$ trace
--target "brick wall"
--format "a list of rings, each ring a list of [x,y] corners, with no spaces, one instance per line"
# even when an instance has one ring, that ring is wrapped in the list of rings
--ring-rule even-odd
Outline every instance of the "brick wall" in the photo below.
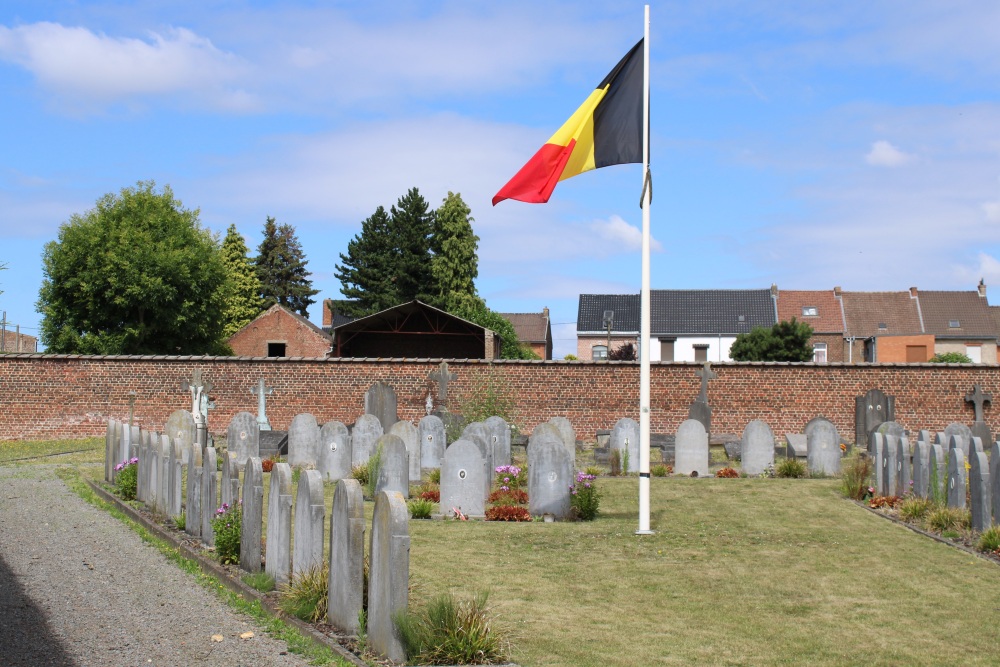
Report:
[[[188,394],[179,384],[198,367],[215,387],[211,395],[217,406],[209,415],[209,430],[220,437],[236,411],[256,412],[257,400],[249,391],[262,377],[275,391],[268,400],[267,414],[275,429],[286,429],[295,413],[312,412],[320,423],[335,419],[351,424],[362,412],[364,392],[378,379],[396,388],[401,419],[415,421],[424,415],[427,392],[437,397],[437,387],[427,376],[439,366],[434,360],[280,359],[267,360],[233,357],[91,357],[67,355],[0,355],[0,439],[35,439],[103,435],[107,418],[129,419],[129,391],[136,391],[135,420],[148,429],[160,429],[173,409],[190,409]],[[767,420],[776,434],[800,431],[808,420],[820,414],[832,420],[844,438],[853,438],[855,397],[874,387],[896,396],[897,421],[910,430],[940,430],[951,421],[972,422],[972,408],[962,400],[976,382],[1000,401],[1000,370],[996,366],[788,364],[729,363],[712,365],[719,378],[709,383],[708,395],[713,411],[713,431],[739,434],[751,419]],[[527,430],[555,415],[568,416],[582,439],[592,439],[595,429],[610,428],[620,416],[638,417],[638,364],[629,362],[518,362],[448,361],[456,379],[448,385],[450,402],[481,386],[488,374],[509,385],[517,397],[517,426]],[[673,432],[687,416],[688,407],[699,391],[698,364],[652,364],[652,425],[654,432]],[[1000,426],[995,408],[987,404],[985,418],[995,432]]]

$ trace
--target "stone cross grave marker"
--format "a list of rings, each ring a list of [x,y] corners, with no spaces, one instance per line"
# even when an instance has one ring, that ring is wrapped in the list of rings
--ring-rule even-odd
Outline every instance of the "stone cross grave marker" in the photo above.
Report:
[[[449,371],[448,365],[446,361],[442,361],[437,370],[429,373],[428,379],[438,384],[438,393],[437,402],[439,409],[447,410],[448,384],[457,378],[456,374]]]
[[[992,395],[988,393],[984,393],[979,384],[975,384],[972,391],[965,396],[965,401],[973,404],[975,417],[975,421],[971,430],[972,436],[981,438],[984,444],[993,442],[993,436],[989,427],[984,420],[983,407],[985,403],[992,403]]]
[[[250,388],[250,392],[258,398],[258,414],[256,419],[259,426],[259,430],[266,431],[272,430],[266,414],[266,397],[273,393],[274,388],[266,386],[264,378],[260,378],[257,386]]]
[[[701,384],[699,396],[696,400],[703,403],[707,403],[707,388],[709,380],[717,379],[718,374],[711,370],[711,363],[706,361],[703,365],[703,368],[696,371],[695,373],[701,380]]]
[[[192,400],[192,406],[191,413],[196,426],[198,446],[205,447],[207,440],[207,419],[208,409],[215,406],[209,404],[208,397],[214,386],[211,382],[203,378],[201,369],[195,369],[191,380],[182,380],[181,389],[189,392]]]
[[[359,481],[352,479],[341,479],[336,483],[330,522],[330,576],[328,584],[328,616],[330,623],[348,634],[356,634],[359,629],[359,615],[363,607],[363,572],[365,527],[363,494]]]
[[[291,544],[292,524],[291,467],[285,462],[274,464],[270,476],[268,514],[266,540],[265,571],[274,578],[276,583],[288,583],[291,575]]]

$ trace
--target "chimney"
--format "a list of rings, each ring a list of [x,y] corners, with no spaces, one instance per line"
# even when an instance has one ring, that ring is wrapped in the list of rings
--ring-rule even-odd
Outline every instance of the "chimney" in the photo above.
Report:
[[[549,311],[548,307],[543,307],[543,309],[542,313],[546,320],[549,318]]]
[[[987,294],[986,293],[986,285],[982,277],[978,285],[978,293],[981,298],[986,298]]]
[[[776,284],[772,282],[772,285],[770,289],[772,297],[777,299],[778,293],[778,288]]]
[[[331,299],[325,299],[323,302],[323,312],[322,327],[331,327],[333,319],[333,303]]]
[[[842,287],[840,286],[835,286],[833,289],[834,295],[836,298],[840,298],[842,295]]]
[[[917,293],[918,291],[917,287],[914,286],[909,288],[909,290],[911,298],[916,298],[918,294]]]

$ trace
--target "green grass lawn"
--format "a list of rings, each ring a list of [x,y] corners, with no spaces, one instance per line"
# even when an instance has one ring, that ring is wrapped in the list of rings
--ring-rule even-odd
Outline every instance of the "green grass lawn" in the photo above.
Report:
[[[994,665],[1000,663],[1000,637],[994,629],[1000,617],[1000,567],[934,541],[873,515],[839,496],[837,480],[749,479],[692,479],[671,477],[651,479],[652,536],[636,536],[638,483],[636,478],[603,478],[598,481],[604,495],[601,517],[590,523],[520,524],[444,521],[411,521],[410,570],[414,605],[445,589],[464,595],[488,588],[492,605],[515,636],[513,658],[526,667],[542,665],[602,666],[607,665]],[[326,490],[328,519],[333,487]],[[95,468],[86,474],[100,476],[104,472]]]

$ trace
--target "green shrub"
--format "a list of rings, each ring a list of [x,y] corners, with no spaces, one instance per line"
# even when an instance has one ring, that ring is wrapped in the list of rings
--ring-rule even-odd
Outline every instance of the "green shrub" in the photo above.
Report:
[[[432,501],[418,498],[408,501],[407,505],[412,519],[430,519],[434,505]]]
[[[182,511],[179,516],[175,517],[174,522],[176,528],[180,531],[184,531],[186,528],[186,512]]]
[[[596,466],[588,466],[585,468],[585,472],[590,475],[597,476],[601,475],[603,473],[602,469],[595,465]]]
[[[945,507],[936,507],[928,512],[926,520],[928,527],[935,531],[943,533],[968,527],[971,521],[969,512],[963,508]]]
[[[598,516],[601,495],[596,487],[595,476],[582,472],[578,472],[574,484],[570,486],[571,496],[570,495],[571,508],[575,517],[580,520],[587,521],[593,520]]]
[[[650,471],[652,476],[657,477],[665,477],[669,474],[668,466],[661,464],[653,465]]]
[[[115,492],[122,500],[129,501],[136,500],[138,463],[138,458],[134,457],[131,459],[120,463],[115,466],[116,475],[115,478]]]
[[[351,478],[359,482],[362,487],[367,489],[369,477],[369,469],[367,463],[362,463],[352,467],[351,474]]]
[[[868,495],[868,484],[872,469],[871,460],[865,451],[859,451],[854,455],[843,460],[841,475],[841,491],[847,497],[859,501],[864,500]]]
[[[293,485],[297,485],[299,481],[301,475],[302,469],[297,467],[292,469],[292,473],[291,478]]]
[[[994,553],[1000,550],[1000,526],[995,525],[982,532],[978,544],[978,548],[982,551],[990,553]]]
[[[808,469],[806,463],[795,458],[786,458],[779,462],[775,469],[775,476],[781,478],[804,478],[808,476]]]
[[[383,447],[380,443],[374,452],[366,463],[368,471],[367,474],[367,482],[365,486],[367,497],[374,499],[376,491],[378,480],[382,466]]]
[[[231,506],[223,503],[223,506],[217,509],[212,520],[212,526],[214,534],[215,550],[220,562],[224,564],[231,563],[235,564],[239,562],[241,547],[241,520],[242,516],[241,505]]]
[[[428,477],[428,482],[438,485],[440,484],[441,473],[440,468],[434,468],[429,472]]]
[[[255,590],[266,593],[274,590],[276,585],[274,578],[269,574],[265,572],[259,572],[257,573],[247,573],[242,576],[242,581]]]
[[[621,476],[623,468],[622,463],[622,449],[614,449],[610,451],[609,462],[610,472],[608,473],[612,476]]]
[[[443,594],[433,599],[423,608],[413,611],[403,611],[394,615],[394,622],[407,654],[408,662],[425,665],[490,664],[507,662],[510,652],[507,632],[499,627],[491,610],[487,605],[488,593],[477,593],[471,600],[456,600],[452,594]]]
[[[947,352],[936,354],[928,361],[932,363],[972,363],[972,359],[964,353],[958,352]]]
[[[915,522],[924,519],[933,507],[933,502],[929,499],[917,497],[906,497],[898,506],[900,518],[906,521]]]
[[[326,616],[328,605],[328,589],[329,565],[325,561],[322,566],[312,568],[292,577],[288,584],[281,587],[279,606],[284,612],[305,621],[314,623],[323,620]]]

